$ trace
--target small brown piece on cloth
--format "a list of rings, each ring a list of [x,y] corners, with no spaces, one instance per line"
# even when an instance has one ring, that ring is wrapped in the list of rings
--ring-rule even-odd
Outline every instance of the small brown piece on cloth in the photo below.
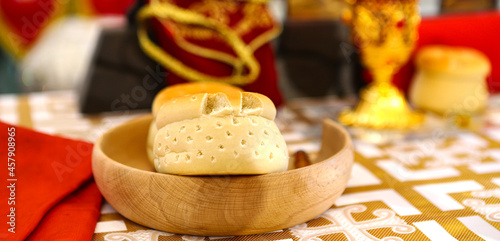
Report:
[[[297,151],[295,154],[295,167],[296,169],[304,167],[310,165],[311,163],[310,159],[307,153],[303,151]]]

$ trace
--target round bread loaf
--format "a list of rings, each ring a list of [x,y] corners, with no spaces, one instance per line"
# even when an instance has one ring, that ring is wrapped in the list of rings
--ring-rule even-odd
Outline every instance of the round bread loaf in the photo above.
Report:
[[[155,117],[163,104],[169,100],[175,98],[180,97],[185,95],[201,93],[216,93],[221,92],[225,93],[230,96],[233,96],[233,99],[237,99],[239,95],[238,93],[244,90],[237,87],[222,83],[210,82],[194,82],[192,83],[185,83],[173,85],[166,88],[159,92],[156,96],[152,104],[152,112],[154,117]],[[151,164],[153,165],[154,156],[152,148],[153,147],[154,139],[157,133],[156,123],[155,123],[154,118],[149,129],[147,141],[147,154]]]
[[[481,75],[479,76],[487,75],[491,70],[491,64],[487,56],[481,52],[475,49],[463,47],[436,45],[431,45],[424,47],[418,51],[415,62],[417,67],[426,71],[431,71],[439,73],[446,73],[458,75]]]
[[[184,175],[223,175],[262,174],[283,171],[287,170],[289,157],[285,142],[274,121],[276,110],[271,100],[265,96],[260,94],[247,92],[240,92],[237,97],[223,93],[210,94],[206,93],[185,96],[173,99],[164,103],[156,117],[158,132],[154,141],[154,165],[157,172]]]
[[[453,116],[459,114],[472,114],[481,112],[486,108],[489,95],[487,85],[487,76],[491,70],[491,65],[489,60],[486,55],[475,49],[464,47],[458,47],[435,45],[431,45],[421,48],[416,56],[416,64],[417,70],[413,78],[409,92],[409,99],[415,107],[424,110],[433,112],[445,116]]]

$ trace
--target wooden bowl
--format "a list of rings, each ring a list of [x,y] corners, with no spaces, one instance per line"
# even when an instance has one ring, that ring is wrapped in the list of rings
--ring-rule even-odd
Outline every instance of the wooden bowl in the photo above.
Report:
[[[152,117],[148,115],[131,121],[115,128],[104,134],[97,142],[94,148],[92,166],[96,183],[106,200],[123,216],[139,224],[152,228],[169,232],[182,234],[210,236],[243,235],[261,233],[283,229],[311,220],[330,208],[344,190],[352,169],[353,155],[351,139],[345,130],[339,125],[330,120],[323,121],[323,129],[322,146],[317,160],[314,164],[301,168],[273,174],[242,176],[182,176],[157,173],[149,163],[146,153],[146,138]]]

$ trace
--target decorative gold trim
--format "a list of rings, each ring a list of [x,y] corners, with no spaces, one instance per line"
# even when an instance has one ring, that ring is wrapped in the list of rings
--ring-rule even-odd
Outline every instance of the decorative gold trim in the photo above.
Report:
[[[242,71],[242,64],[240,60],[232,55],[219,51],[203,47],[192,43],[186,40],[182,32],[189,33],[195,33],[200,31],[193,31],[193,27],[186,27],[177,27],[177,30],[182,34],[176,34],[174,37],[177,44],[186,51],[196,55],[222,62],[235,67],[235,72]],[[272,19],[269,19],[267,25],[272,26],[272,28],[262,33],[248,44],[254,53],[259,47],[260,47],[280,34],[281,30],[280,26],[274,23]],[[242,36],[248,32],[254,20],[248,20],[251,18],[244,18],[234,27],[234,31],[240,36]],[[256,11],[255,7],[260,7],[262,6],[250,5],[246,5],[242,11],[246,12],[250,14]],[[207,31],[207,33],[203,35],[202,39],[205,38],[217,38],[218,36]],[[256,2],[249,1],[253,4]],[[240,69],[236,68],[240,66]]]
[[[18,99],[18,107],[17,109],[19,117],[19,125],[24,127],[27,128],[32,128],[33,126],[33,122],[31,114],[31,108],[29,103],[29,99],[27,95],[20,95]]]
[[[89,0],[74,0],[73,3],[75,9],[75,13],[82,16],[94,16],[98,13],[97,12],[92,5]]]
[[[276,26],[271,29],[260,35],[251,41],[249,44],[250,50],[251,48],[253,52],[255,51],[263,45],[280,34],[282,30],[282,28],[278,26]]]
[[[231,65],[235,68],[235,72],[242,71],[242,65],[241,60],[234,56],[223,52],[207,48],[197,45],[185,40],[184,38],[175,36],[175,40],[178,45],[184,50],[191,53],[205,58],[210,59],[216,60],[226,64]],[[253,53],[260,47],[269,41],[277,36],[281,33],[281,27],[274,26],[273,28],[265,32],[254,39],[248,44],[248,45]]]

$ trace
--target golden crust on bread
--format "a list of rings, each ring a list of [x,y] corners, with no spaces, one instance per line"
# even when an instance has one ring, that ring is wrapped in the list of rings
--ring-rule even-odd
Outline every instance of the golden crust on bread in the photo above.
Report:
[[[201,83],[197,82],[195,83],[186,83],[170,86],[164,89],[157,94],[153,102],[152,107],[152,112],[154,116],[155,116],[163,104],[168,100],[186,95],[201,93],[212,93],[223,92],[230,95],[234,92],[239,92],[244,91],[237,87],[226,84],[221,83],[209,82],[205,82]]]
[[[240,116],[248,116],[252,115],[261,116],[270,120],[274,120],[276,113],[276,109],[272,101],[267,97],[261,94],[249,92],[239,92],[235,94],[217,93],[205,93],[188,95],[172,99],[163,104],[156,117],[157,128],[159,129],[168,124],[174,122],[196,118],[204,116],[225,116],[229,115]]]
[[[419,50],[416,57],[416,66],[425,71],[430,71],[457,74],[470,74],[487,75],[491,70],[491,64],[487,56],[481,52],[472,48],[437,45],[433,45],[427,46]]]

